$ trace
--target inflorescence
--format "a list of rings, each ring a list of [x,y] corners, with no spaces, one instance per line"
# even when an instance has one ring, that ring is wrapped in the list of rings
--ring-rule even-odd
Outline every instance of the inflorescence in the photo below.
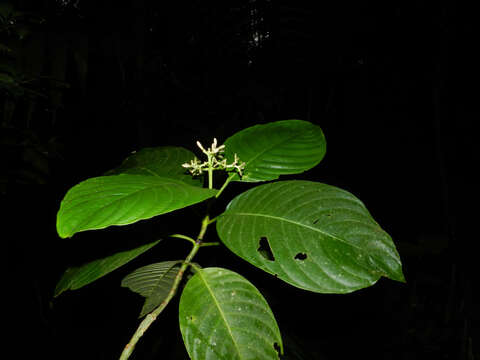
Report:
[[[196,144],[207,157],[207,161],[203,162],[196,157],[188,163],[181,164],[183,167],[189,170],[192,175],[200,175],[204,172],[209,170],[216,170],[237,171],[240,176],[242,176],[242,171],[245,167],[245,162],[241,162],[236,153],[234,156],[234,161],[228,165],[226,157],[224,159],[225,145],[217,146],[217,139],[214,138],[212,145],[206,150],[198,140]]]

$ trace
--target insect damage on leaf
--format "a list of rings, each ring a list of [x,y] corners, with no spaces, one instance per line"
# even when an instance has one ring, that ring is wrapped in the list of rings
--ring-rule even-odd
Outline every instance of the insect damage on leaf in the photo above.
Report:
[[[295,255],[294,259],[297,260],[303,261],[303,260],[307,259],[307,255],[306,253],[302,253],[300,252]]]
[[[271,261],[275,261],[275,259],[269,243],[267,237],[261,237],[259,241],[259,246],[257,250],[260,254],[263,257],[267,260]]]

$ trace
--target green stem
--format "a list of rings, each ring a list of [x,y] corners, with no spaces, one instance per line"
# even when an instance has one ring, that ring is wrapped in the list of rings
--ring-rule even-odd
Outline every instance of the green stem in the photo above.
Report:
[[[194,245],[195,245],[196,241],[193,239],[185,235],[179,234],[171,234],[173,235],[169,235],[169,237],[178,238],[186,240],[190,242]]]
[[[217,199],[224,190],[233,178],[235,177],[236,173],[231,173],[224,183],[220,189],[215,196]]]
[[[218,217],[219,216],[214,217],[213,219],[209,219],[209,224],[208,222],[209,225],[215,222],[216,222],[216,221]]]
[[[206,243],[202,243],[201,246],[201,247],[212,246],[219,246],[220,244],[220,242],[204,242]]]
[[[208,187],[209,189],[213,189],[213,171],[212,156],[210,155],[208,155]]]
[[[167,296],[161,304],[154,310],[146,316],[140,324],[129,342],[125,347],[119,359],[122,360],[127,360],[132,353],[136,344],[145,332],[161,313],[175,295],[185,272],[194,257],[202,245],[202,241],[210,221],[208,214],[202,221],[202,225],[199,233],[190,252],[181,266],[175,278],[171,288]],[[189,237],[181,236],[181,238],[187,238]]]

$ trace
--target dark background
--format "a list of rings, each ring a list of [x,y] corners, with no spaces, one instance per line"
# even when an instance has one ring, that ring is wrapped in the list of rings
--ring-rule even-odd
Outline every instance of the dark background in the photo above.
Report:
[[[55,216],[64,193],[75,184],[117,166],[131,151],[149,146],[180,145],[193,150],[196,139],[208,144],[215,135],[221,142],[236,131],[258,123],[299,118],[321,126],[327,138],[327,156],[319,166],[300,177],[341,187],[357,195],[398,245],[408,283],[404,284],[382,279],[375,286],[347,295],[307,294],[257,270],[220,248],[200,253],[196,260],[204,266],[226,266],[245,276],[262,291],[276,315],[284,340],[288,359],[346,359],[354,356],[372,359],[478,359],[478,310],[475,306],[475,234],[474,177],[469,170],[478,164],[473,155],[474,123],[478,116],[477,95],[478,69],[476,13],[454,1],[369,1],[327,2],[274,0],[184,1],[150,1],[21,0],[1,3],[0,56],[1,143],[0,191],[2,211],[2,242],[7,265],[2,294],[10,303],[5,308],[10,346],[16,359],[45,356],[51,359],[116,359],[137,326],[142,298],[119,286],[122,277],[135,268],[155,261],[182,258],[190,247],[179,239],[167,239],[151,252],[87,287],[52,298],[53,288],[66,268],[132,244],[149,241],[171,231],[195,235],[198,225],[192,227],[175,213],[126,227],[78,234],[71,239],[59,240],[55,230]],[[172,302],[139,343],[132,359],[185,359],[178,327],[176,302]],[[234,196],[241,187],[231,186],[228,195]]]

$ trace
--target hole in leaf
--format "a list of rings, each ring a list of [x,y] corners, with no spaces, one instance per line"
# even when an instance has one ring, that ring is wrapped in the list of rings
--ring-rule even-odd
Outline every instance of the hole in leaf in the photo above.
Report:
[[[281,353],[281,349],[278,343],[276,341],[273,345],[274,348],[276,352],[280,355]]]
[[[296,260],[300,260],[302,261],[306,259],[307,258],[307,254],[305,253],[297,253],[294,258]]]
[[[272,251],[269,244],[267,237],[261,237],[259,242],[259,246],[257,250],[265,259],[271,261],[275,261],[275,259]]]

